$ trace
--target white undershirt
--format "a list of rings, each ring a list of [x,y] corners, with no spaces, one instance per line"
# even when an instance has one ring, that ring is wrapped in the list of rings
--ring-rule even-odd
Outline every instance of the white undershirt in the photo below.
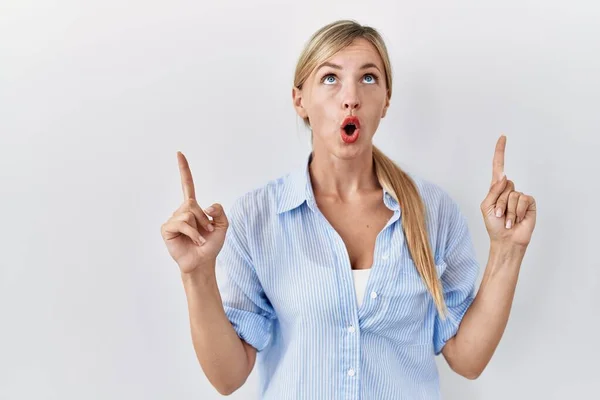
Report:
[[[360,270],[352,269],[352,273],[354,282],[355,290],[359,307],[361,306],[364,298],[364,294],[368,279],[371,269],[361,269]]]

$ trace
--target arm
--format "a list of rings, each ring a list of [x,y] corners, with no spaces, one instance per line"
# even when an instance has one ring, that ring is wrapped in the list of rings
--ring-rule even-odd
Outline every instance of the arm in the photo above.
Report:
[[[195,275],[182,273],[182,279],[187,299],[193,344],[197,358],[203,371],[213,386],[223,395],[229,395],[243,385],[253,368],[256,357],[256,350],[241,339],[237,334],[225,313],[217,283],[216,276],[212,273]],[[214,265],[210,268],[200,268],[204,271],[215,271]]]
[[[189,316],[193,344],[198,361],[211,384],[222,394],[231,394],[245,382],[254,365],[257,353],[268,344],[270,323],[274,313],[264,297],[260,282],[255,273],[247,246],[243,218],[247,213],[241,209],[241,201],[235,201],[230,221],[220,204],[216,203],[203,211],[196,200],[195,187],[187,159],[178,151],[178,159],[185,201],[161,227],[161,233],[170,254],[179,266],[188,304]],[[223,291],[218,287],[216,266],[219,260],[223,261],[229,280]]]
[[[230,224],[224,244],[217,257],[208,268],[198,268],[209,273],[182,277],[188,301],[193,341],[198,359],[209,381],[221,394],[231,394],[244,384],[254,366],[257,353],[265,349],[270,342],[275,312],[264,291],[255,269],[248,240],[245,218],[249,213],[246,209],[246,202],[253,198],[241,198],[233,204],[229,214]]]
[[[455,336],[448,340],[443,351],[444,356],[453,370],[470,379],[475,379],[480,375],[490,360],[502,336],[507,323],[514,295],[521,264],[535,228],[537,210],[536,201],[532,196],[516,191],[514,182],[508,180],[504,172],[504,157],[507,138],[503,135],[498,139],[494,155],[492,184],[489,192],[480,207],[491,242],[488,262],[479,291],[463,318]]]
[[[473,302],[465,314],[456,335],[447,342],[442,352],[450,367],[456,372],[469,379],[476,379],[483,371],[489,362],[505,330],[513,300],[520,267],[525,253],[525,248],[514,245],[493,245],[491,245],[488,263],[478,292]]]

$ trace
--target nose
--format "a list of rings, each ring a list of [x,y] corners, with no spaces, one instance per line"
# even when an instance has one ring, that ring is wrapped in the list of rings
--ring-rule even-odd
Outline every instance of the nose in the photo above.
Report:
[[[357,101],[352,100],[350,101],[346,101],[344,104],[345,111],[346,110],[351,110],[358,109],[359,107],[359,102]]]
[[[360,103],[358,94],[357,89],[354,85],[348,85],[345,90],[343,96],[343,108],[347,111],[351,111],[360,108]]]

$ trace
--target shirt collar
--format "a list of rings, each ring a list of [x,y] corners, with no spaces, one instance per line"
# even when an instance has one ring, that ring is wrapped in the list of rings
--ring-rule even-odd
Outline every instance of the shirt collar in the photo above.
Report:
[[[316,203],[314,195],[309,169],[310,162],[312,161],[313,154],[311,151],[306,158],[302,166],[292,171],[288,178],[284,181],[284,185],[278,205],[277,212],[279,214],[292,210],[300,206],[305,202],[314,211],[316,207]],[[399,205],[395,198],[384,188],[382,194],[384,203],[391,211],[400,211]]]

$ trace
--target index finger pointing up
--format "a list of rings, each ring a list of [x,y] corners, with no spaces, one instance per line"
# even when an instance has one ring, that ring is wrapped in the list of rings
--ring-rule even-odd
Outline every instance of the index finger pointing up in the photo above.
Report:
[[[185,200],[191,199],[195,199],[195,191],[194,184],[190,168],[186,158],[181,152],[177,152],[178,163],[181,177],[181,180],[184,197]]]
[[[501,135],[497,142],[494,155],[493,164],[493,169],[492,184],[501,180],[504,175],[504,165],[506,142],[506,135]]]

